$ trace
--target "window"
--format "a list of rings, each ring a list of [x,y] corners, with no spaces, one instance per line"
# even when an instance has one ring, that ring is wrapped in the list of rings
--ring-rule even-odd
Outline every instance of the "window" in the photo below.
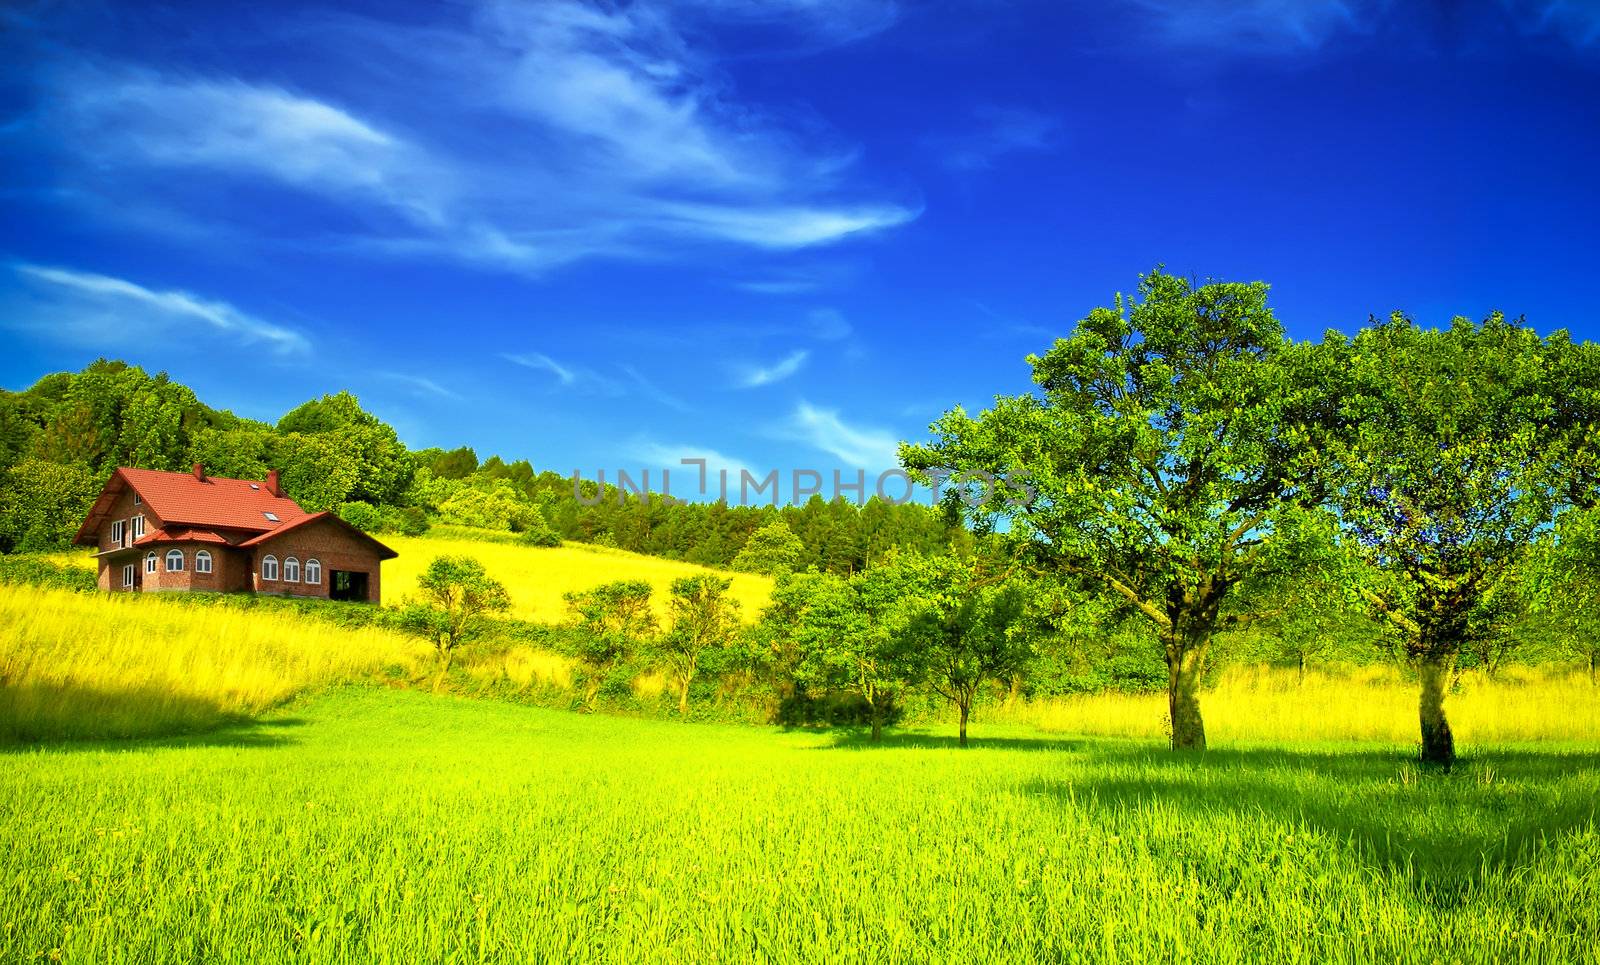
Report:
[[[141,538],[145,535],[145,519],[144,515],[134,516],[131,522],[132,537],[135,541]]]
[[[314,585],[320,585],[321,579],[321,563],[316,559],[310,559],[306,561],[304,569],[304,583]]]
[[[132,497],[132,501],[133,505],[137,506],[142,504],[142,498],[138,492],[134,492]]]
[[[156,553],[152,551],[147,554],[144,561],[144,565],[145,573],[149,574],[153,574],[157,572],[157,557]]]
[[[279,568],[278,561],[275,556],[268,555],[262,559],[261,566],[261,579],[275,581],[279,579]]]
[[[209,551],[201,550],[197,552],[195,560],[195,573],[208,574],[212,572],[212,557]]]
[[[113,546],[122,547],[125,541],[125,529],[126,525],[124,520],[117,520],[112,522],[110,537],[110,541]]]
[[[168,552],[165,559],[166,565],[167,572],[180,572],[184,570],[184,553],[180,550],[175,549]]]
[[[263,515],[267,521],[275,523],[280,521],[278,516],[274,512],[263,511]]]
[[[135,564],[125,564],[122,569],[122,584],[123,588],[133,588],[135,579]]]
[[[284,580],[287,582],[299,582],[300,578],[300,563],[298,559],[294,557],[289,557],[284,562]]]

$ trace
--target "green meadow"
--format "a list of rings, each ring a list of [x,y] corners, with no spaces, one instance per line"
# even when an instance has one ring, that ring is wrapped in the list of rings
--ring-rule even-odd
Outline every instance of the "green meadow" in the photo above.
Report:
[[[1378,744],[1284,744],[1175,755],[1156,740],[1079,738],[991,724],[962,752],[946,728],[897,730],[873,747],[856,730],[792,731],[586,715],[373,686],[328,690],[229,729],[152,741],[8,746],[0,792],[5,835],[0,855],[0,960],[85,962],[640,962],[756,961],[1591,962],[1600,925],[1600,750],[1579,744],[1468,747],[1451,775],[1419,771],[1412,747]]]

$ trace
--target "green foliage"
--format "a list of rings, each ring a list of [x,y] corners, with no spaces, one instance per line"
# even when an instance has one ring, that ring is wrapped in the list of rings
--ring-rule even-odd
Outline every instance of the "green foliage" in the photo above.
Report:
[[[78,592],[92,592],[97,589],[96,574],[93,569],[62,563],[48,557],[20,555],[0,555],[0,584],[19,585],[46,588],[63,589]]]
[[[753,534],[732,561],[731,568],[737,571],[775,575],[792,571],[804,552],[804,545],[794,534],[785,521],[781,518],[764,526]]]
[[[1306,351],[1285,341],[1262,284],[1192,283],[1157,271],[1140,279],[1139,298],[1094,310],[1043,356],[1029,357],[1040,393],[998,399],[994,408],[974,418],[957,408],[934,424],[935,442],[902,449],[902,462],[925,482],[945,482],[948,506],[963,509],[981,528],[1005,517],[1021,550],[1055,572],[1095,581],[1149,619],[1159,634],[1170,672],[1174,747],[1205,747],[1196,690],[1213,634],[1251,618],[1233,607],[1249,584],[1299,565],[1285,531],[1301,527],[1295,518],[1321,495],[1307,463],[1307,425],[1321,416],[1322,401]],[[964,502],[979,473],[1003,482]]]
[[[657,631],[657,620],[650,606],[651,588],[648,582],[641,580],[622,580],[565,595],[570,625],[579,632],[578,648],[575,654],[588,673],[584,704],[592,709],[601,687],[614,672],[632,658]]]
[[[77,465],[63,465],[28,457],[0,473],[0,552],[35,552],[62,548],[69,544],[100,491],[101,480],[90,469]]]
[[[335,511],[339,518],[366,533],[378,533],[386,529],[384,515],[380,509],[369,503],[357,501],[340,504]]]
[[[403,618],[406,627],[432,640],[440,659],[441,675],[448,670],[455,650],[460,644],[483,630],[489,615],[510,610],[510,598],[504,586],[489,576],[478,560],[462,556],[440,556],[433,560],[417,580],[421,602],[407,607]]]
[[[307,436],[323,439],[337,437],[344,452],[348,453],[354,469],[350,487],[338,501],[363,501],[376,504],[395,502],[410,485],[416,468],[411,457],[392,428],[361,408],[357,399],[349,393],[341,391],[303,404],[285,415],[278,423],[278,431],[289,436]]]
[[[739,630],[739,603],[730,596],[732,581],[712,574],[702,574],[673,581],[668,605],[672,620],[670,630],[658,638],[654,650],[679,690],[679,714],[688,712],[690,687],[706,663],[714,668],[727,664],[726,654]]]

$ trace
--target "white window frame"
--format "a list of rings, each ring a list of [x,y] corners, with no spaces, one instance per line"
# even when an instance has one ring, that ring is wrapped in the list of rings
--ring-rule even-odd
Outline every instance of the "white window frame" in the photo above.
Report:
[[[278,558],[270,554],[262,558],[260,572],[261,579],[264,581],[278,582],[280,579]]]
[[[122,576],[123,580],[122,587],[125,589],[131,589],[135,583],[135,564],[129,563],[122,566]]]
[[[136,491],[132,493],[132,504],[136,506],[142,505],[142,496]]]
[[[283,581],[286,582],[296,583],[300,582],[301,572],[300,561],[295,557],[291,556],[284,559],[283,570]]]
[[[131,537],[135,541],[141,538],[145,535],[145,518],[142,514],[133,517],[131,521]]]
[[[120,548],[126,545],[126,520],[118,519],[111,522],[110,541],[113,546]]]
[[[203,550],[198,550],[195,557],[194,572],[198,574],[209,574],[213,572],[213,560],[212,555],[209,551]]]
[[[186,562],[185,555],[181,549],[171,549],[164,556],[165,571],[170,573],[175,572],[183,572],[186,567]],[[178,564],[175,568],[172,564],[175,556]]]
[[[144,570],[146,574],[153,574],[157,572],[158,562],[157,554],[152,550],[146,556],[144,562]]]
[[[319,560],[312,558],[306,561],[304,565],[303,578],[304,583],[311,585],[321,585],[321,565]]]

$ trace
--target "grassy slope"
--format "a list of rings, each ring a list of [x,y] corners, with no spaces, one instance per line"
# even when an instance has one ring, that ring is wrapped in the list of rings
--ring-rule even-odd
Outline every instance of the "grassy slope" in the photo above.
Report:
[[[1019,728],[960,752],[944,736],[900,735],[876,749],[825,735],[591,717],[406,692],[360,689],[331,693],[249,728],[147,745],[77,746],[13,754],[0,774],[7,847],[0,850],[0,960],[131,961],[1037,961],[1587,961],[1600,926],[1600,839],[1593,827],[1600,756],[1509,753],[1484,756],[1448,776],[1421,775],[1394,750],[1213,752],[1201,763],[1142,742],[1046,738]]]

